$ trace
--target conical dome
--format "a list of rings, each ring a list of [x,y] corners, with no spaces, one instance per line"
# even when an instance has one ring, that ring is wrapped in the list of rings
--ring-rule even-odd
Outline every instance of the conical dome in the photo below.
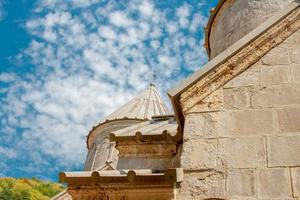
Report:
[[[156,89],[154,84],[150,84],[148,88],[146,90],[142,91],[140,95],[139,95],[127,103],[111,114],[107,117],[106,116],[106,120],[112,120],[128,118],[129,119],[151,119],[152,116],[167,115],[169,114],[167,108],[163,102]]]

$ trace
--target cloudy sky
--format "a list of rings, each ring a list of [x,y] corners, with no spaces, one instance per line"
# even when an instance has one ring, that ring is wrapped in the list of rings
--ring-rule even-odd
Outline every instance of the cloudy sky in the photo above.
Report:
[[[180,81],[208,61],[203,46],[203,28],[207,22],[209,10],[215,6],[217,0],[192,0],[188,1],[172,0],[157,1],[135,0],[126,1],[88,0],[0,0],[0,176],[27,177],[37,177],[56,181],[58,172],[66,170],[78,170],[82,169],[86,154],[85,138],[91,127],[146,87],[156,74],[155,83],[163,97],[167,102],[166,92]]]

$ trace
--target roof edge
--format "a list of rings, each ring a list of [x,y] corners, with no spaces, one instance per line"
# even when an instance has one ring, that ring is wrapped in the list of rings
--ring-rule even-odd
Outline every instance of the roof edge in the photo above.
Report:
[[[290,4],[283,10],[276,13],[263,23],[232,45],[210,61],[179,84],[173,88],[168,91],[168,95],[171,100],[176,119],[181,130],[183,130],[184,122],[184,118],[180,101],[180,95],[191,87],[197,82],[202,79],[208,74],[224,63],[230,58],[234,56],[239,52],[240,52],[250,43],[254,41],[270,29],[295,10],[300,6],[299,1],[300,0],[296,0]],[[227,1],[223,0],[220,2]]]
[[[213,23],[219,11],[224,4],[227,0],[220,0],[215,8],[214,8],[210,10],[211,15],[210,16],[207,24],[205,28],[204,27],[205,33],[205,41],[204,46],[207,52],[209,58],[210,60],[211,52],[209,38],[210,37],[211,29]]]

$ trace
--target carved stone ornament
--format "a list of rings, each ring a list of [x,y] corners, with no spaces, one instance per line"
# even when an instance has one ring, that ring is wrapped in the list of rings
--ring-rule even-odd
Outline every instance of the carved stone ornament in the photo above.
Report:
[[[213,70],[208,71],[204,76],[180,96],[180,100],[182,107],[183,113],[187,112],[193,107],[197,104],[201,103],[201,101],[213,92],[224,85],[236,76],[244,71],[255,63],[273,48],[281,43],[292,34],[300,28],[300,10],[299,6],[292,11],[283,19],[278,22],[270,28],[265,32],[257,37],[253,40],[248,43],[247,46],[240,50],[230,58],[226,60],[218,66],[214,67]]]

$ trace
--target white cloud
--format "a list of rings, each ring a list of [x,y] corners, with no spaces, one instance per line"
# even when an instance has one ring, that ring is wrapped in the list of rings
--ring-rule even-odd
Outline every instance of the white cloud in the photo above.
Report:
[[[48,160],[55,160],[57,164],[52,170],[57,170],[61,167],[72,168],[81,166],[86,156],[85,137],[90,129],[104,117],[142,90],[146,88],[152,78],[153,70],[157,73],[156,85],[163,94],[188,72],[195,70],[207,61],[202,44],[197,38],[201,33],[197,31],[202,22],[202,15],[191,13],[191,5],[185,4],[179,8],[158,9],[153,1],[130,1],[121,9],[119,4],[113,1],[96,6],[99,1],[89,0],[61,1],[54,0],[42,0],[38,6],[36,16],[26,23],[27,30],[38,39],[34,39],[20,57],[28,58],[35,69],[18,78],[15,74],[0,74],[0,82],[4,82],[10,86],[1,92],[6,96],[0,100],[1,132],[5,132],[0,139],[11,145],[9,149],[14,149],[16,154],[10,154],[20,160],[30,159],[24,164],[20,164],[19,169],[41,173],[54,165]],[[166,16],[170,9],[176,13],[176,17],[170,18]],[[187,24],[191,24],[192,33],[187,32]],[[16,136],[19,142],[12,142]],[[141,15],[136,15],[138,9]]]
[[[112,13],[111,13],[109,17],[110,22],[114,25],[117,26],[125,27],[130,26],[133,22],[129,19],[128,18],[126,15],[126,13],[120,11],[116,11]]]
[[[179,23],[182,28],[186,28],[187,27],[189,23],[189,19],[188,18],[190,15],[190,5],[189,5],[185,3],[186,4],[184,4],[180,7],[177,9],[176,10],[176,14],[179,18]]]
[[[144,1],[139,5],[139,9],[142,14],[148,17],[152,15],[153,13],[154,7],[152,3],[148,1]]]
[[[9,159],[15,158],[16,156],[16,152],[12,149],[7,148],[3,147],[0,146],[0,151],[1,159],[3,159],[3,157]]]

